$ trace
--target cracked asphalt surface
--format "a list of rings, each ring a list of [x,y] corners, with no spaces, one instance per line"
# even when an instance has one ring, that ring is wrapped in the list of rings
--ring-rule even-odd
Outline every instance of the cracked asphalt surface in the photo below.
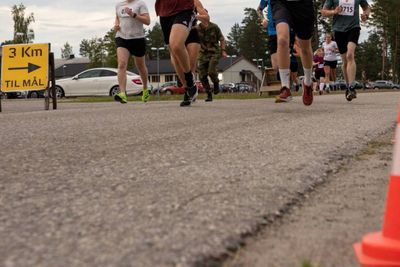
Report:
[[[178,102],[129,103],[125,105],[114,103],[61,103],[58,111],[43,111],[43,101],[5,101],[0,119],[0,170],[0,266],[205,266],[210,258],[216,258],[239,245],[243,236],[253,233],[272,214],[279,214],[290,203],[322,181],[364,147],[367,142],[386,132],[395,124],[399,93],[361,93],[356,101],[347,104],[342,95],[316,97],[315,102],[311,107],[304,107],[299,97],[289,104],[274,104],[272,99],[216,101],[208,104],[200,101],[190,108],[180,108]]]

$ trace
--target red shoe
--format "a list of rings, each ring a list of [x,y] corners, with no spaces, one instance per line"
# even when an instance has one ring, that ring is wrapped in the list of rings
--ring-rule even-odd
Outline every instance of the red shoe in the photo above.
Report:
[[[292,100],[291,90],[286,87],[282,87],[280,91],[280,94],[277,96],[276,97],[275,103],[277,103],[288,102]]]
[[[302,96],[304,105],[308,106],[312,104],[313,100],[313,90],[312,85],[308,86],[305,85],[303,80],[303,92]]]

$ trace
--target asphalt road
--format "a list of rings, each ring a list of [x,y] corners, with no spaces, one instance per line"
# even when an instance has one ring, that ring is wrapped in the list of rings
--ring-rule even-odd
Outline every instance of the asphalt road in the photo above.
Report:
[[[60,104],[58,111],[43,111],[43,101],[17,101],[3,102],[3,112],[0,116],[0,266],[207,266],[213,257],[218,257],[239,243],[242,236],[253,232],[272,215],[281,213],[285,207],[337,169],[373,139],[392,128],[396,119],[399,93],[360,94],[356,101],[347,104],[342,95],[316,97],[315,102],[311,107],[304,107],[299,97],[289,104],[275,104],[272,99],[200,102],[189,108],[180,108],[178,102],[163,102],[137,103]]]

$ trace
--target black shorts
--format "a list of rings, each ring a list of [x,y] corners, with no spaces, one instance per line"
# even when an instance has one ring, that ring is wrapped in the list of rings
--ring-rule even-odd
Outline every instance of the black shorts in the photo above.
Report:
[[[268,36],[268,48],[270,55],[272,55],[276,53],[277,51],[277,35],[270,35],[272,36]]]
[[[339,32],[335,31],[334,34],[336,43],[337,43],[340,54],[343,54],[347,52],[347,46],[349,42],[352,42],[358,45],[358,42],[360,34],[360,28],[354,28],[346,32]]]
[[[189,30],[191,29],[193,25],[193,21],[195,20],[195,14],[194,12],[191,8],[190,10],[186,10],[179,13],[175,15],[167,17],[160,17],[160,22],[163,33],[165,44],[169,45],[169,40],[172,27],[175,24],[180,24],[186,26]]]
[[[146,51],[146,47],[145,38],[133,39],[124,39],[118,36],[115,40],[117,49],[119,47],[121,47],[126,48],[130,53],[132,55],[136,57],[142,57],[145,55]]]
[[[315,79],[318,81],[321,77],[325,77],[325,73],[323,69],[316,69],[314,73]]]
[[[336,69],[337,65],[337,61],[336,60],[334,61],[324,61],[324,66],[328,66],[332,69]]]
[[[292,73],[297,72],[298,72],[298,63],[297,59],[291,59],[290,64],[290,70]]]
[[[187,45],[191,43],[195,43],[200,44],[200,39],[199,34],[197,28],[192,28],[190,31],[185,43],[185,45]]]
[[[292,28],[299,39],[306,40],[310,39],[312,37],[314,29],[314,11],[313,0],[285,1],[287,0],[271,0],[271,5],[272,9],[273,19],[276,25],[282,22],[288,23],[291,28]]]

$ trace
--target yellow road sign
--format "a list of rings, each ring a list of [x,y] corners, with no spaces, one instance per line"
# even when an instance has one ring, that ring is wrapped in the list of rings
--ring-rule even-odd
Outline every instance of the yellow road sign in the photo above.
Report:
[[[18,44],[16,45],[4,45],[2,48],[2,61],[1,84],[1,91],[5,92],[31,90],[37,90],[46,89],[48,86],[49,60],[50,44]]]

